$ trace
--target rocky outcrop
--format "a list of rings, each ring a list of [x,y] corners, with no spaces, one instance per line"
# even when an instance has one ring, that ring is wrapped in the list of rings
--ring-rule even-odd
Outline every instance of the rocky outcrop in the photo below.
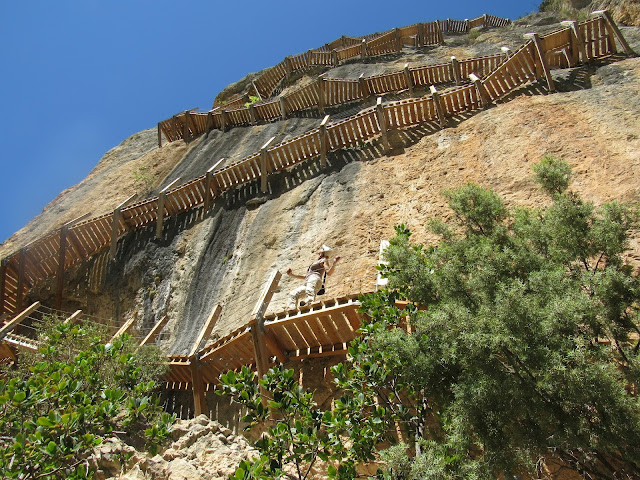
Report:
[[[171,436],[171,442],[167,448],[154,456],[138,452],[134,447],[115,437],[110,438],[101,445],[90,459],[90,464],[98,469],[94,477],[97,480],[149,480],[199,480],[203,478],[214,480],[227,478],[234,473],[239,462],[257,456],[257,451],[251,447],[243,437],[233,434],[232,431],[202,415],[191,420],[182,420],[175,423]]]

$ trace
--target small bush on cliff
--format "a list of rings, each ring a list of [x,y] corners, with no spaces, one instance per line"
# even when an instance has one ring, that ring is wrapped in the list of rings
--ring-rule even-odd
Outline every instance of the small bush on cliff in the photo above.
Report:
[[[66,325],[53,321],[41,337],[40,351],[16,371],[9,372],[0,382],[0,470],[5,478],[35,479],[39,478],[84,479],[93,476],[86,458],[103,438],[116,430],[123,430],[129,436],[146,438],[148,447],[153,451],[158,443],[168,436],[173,421],[172,417],[162,413],[153,395],[154,383],[152,379],[159,373],[160,355],[152,349],[138,350],[126,334],[107,344],[97,330],[89,326]]]

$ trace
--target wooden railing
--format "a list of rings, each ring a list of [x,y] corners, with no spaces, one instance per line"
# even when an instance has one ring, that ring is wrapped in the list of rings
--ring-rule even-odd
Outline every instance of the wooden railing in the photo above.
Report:
[[[215,103],[209,112],[198,114],[199,117],[208,117],[210,124],[205,121],[199,122],[206,127],[190,130],[189,121],[197,122],[196,117],[181,113],[158,123],[158,138],[161,145],[161,134],[170,142],[181,139],[188,140],[207,131],[207,126],[224,129],[233,126],[252,124],[261,121],[271,121],[277,118],[286,118],[286,114],[318,106],[318,102],[299,109],[281,107],[278,100],[266,101],[266,106],[262,107],[260,103],[253,106],[257,115],[252,115],[250,108],[245,106],[251,95],[263,99],[268,99],[280,83],[294,72],[306,70],[314,66],[336,66],[345,61],[355,58],[363,58],[400,52],[404,46],[418,47],[443,44],[442,33],[464,33],[475,27],[494,27],[508,25],[510,20],[485,14],[475,19],[462,21],[450,20],[421,23],[356,38],[344,36],[315,50],[288,57],[253,80],[251,87],[245,95],[234,95],[224,105]],[[290,102],[286,95],[284,105],[296,105],[295,98]],[[224,119],[225,114],[229,117],[225,123]],[[463,72],[462,77],[467,78]]]
[[[556,58],[558,50],[566,53],[567,62],[587,62],[616,53],[616,39],[629,55],[633,53],[615,25],[606,12],[598,12],[594,18],[579,24],[571,22],[561,30],[540,36],[532,34],[526,43],[502,62],[494,57],[483,57],[485,62],[476,66],[494,63],[498,66],[483,79],[473,73],[469,75],[472,83],[439,92],[432,86],[429,96],[385,103],[378,97],[378,104],[346,119],[329,123],[328,115],[318,127],[296,137],[274,145],[269,141],[260,150],[234,163],[218,169],[219,161],[205,174],[177,187],[168,187],[157,196],[130,205],[128,199],[111,214],[67,224],[60,229],[12,254],[0,262],[0,314],[21,311],[28,290],[49,278],[57,278],[56,299],[61,302],[65,271],[110,246],[110,257],[115,257],[118,239],[127,232],[155,223],[157,236],[161,237],[164,218],[201,207],[206,215],[216,198],[233,187],[260,179],[260,188],[265,193],[268,189],[268,175],[320,156],[321,167],[326,163],[326,153],[381,137],[384,148],[389,148],[388,134],[389,130],[409,128],[425,122],[437,122],[441,127],[447,124],[447,118],[462,112],[483,108],[524,84],[545,78],[549,89],[553,92],[554,86],[549,71],[555,63],[549,65],[548,60]],[[415,85],[426,85],[439,78],[447,79],[449,64],[408,69],[403,78]],[[339,94],[322,94],[326,99],[349,98],[357,89],[350,83]],[[360,93],[375,94],[378,80],[368,79],[360,84]],[[389,85],[398,85],[402,76],[391,74],[384,77]],[[301,103],[311,100],[302,95],[297,97]]]

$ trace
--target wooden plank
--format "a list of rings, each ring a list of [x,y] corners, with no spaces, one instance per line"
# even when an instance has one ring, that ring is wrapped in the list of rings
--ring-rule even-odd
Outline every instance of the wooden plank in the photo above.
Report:
[[[71,324],[75,323],[76,319],[82,314],[82,310],[77,310],[62,323],[67,324]]]
[[[206,340],[209,336],[220,316],[222,308],[218,303],[213,309],[204,324],[189,354],[189,357],[193,357],[199,352],[202,342]]]
[[[17,309],[21,310],[23,306],[23,298],[25,286],[25,268],[27,248],[22,248],[19,253],[19,257],[18,264],[19,262],[18,270],[17,293],[16,292],[17,300]]]
[[[553,92],[555,91],[555,87],[548,67],[546,63],[540,41],[540,36],[536,33],[530,33],[528,34],[524,34],[525,38],[529,38],[533,43],[533,45],[537,54],[537,59],[541,66],[543,71],[550,91]]]
[[[631,48],[619,29],[613,20],[608,10],[597,10],[593,12],[592,11],[591,15],[597,15],[603,18],[608,28],[618,41],[625,51],[626,55],[631,56],[635,55],[635,52]],[[612,44],[612,50],[615,54],[615,43],[612,38],[611,42]]]
[[[206,395],[200,363],[197,358],[194,357],[191,361],[190,365],[190,369],[194,403],[194,416],[198,416],[207,411],[206,404]]]
[[[386,120],[384,107],[382,103],[382,98],[378,96],[376,106],[376,112],[379,126],[381,131],[382,137],[383,148],[386,153],[390,150],[390,146],[388,138],[387,128],[387,124]]]
[[[40,302],[37,301],[17,315],[11,320],[4,325],[0,330],[0,341],[2,341],[8,333],[9,333],[27,317],[40,306]]]
[[[139,345],[139,347],[153,343],[168,321],[169,317],[165,315],[157,322],[141,342]]]

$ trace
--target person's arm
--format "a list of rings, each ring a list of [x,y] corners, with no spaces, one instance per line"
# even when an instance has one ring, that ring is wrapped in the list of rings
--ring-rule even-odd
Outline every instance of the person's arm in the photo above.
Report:
[[[327,275],[332,275],[334,269],[341,257],[337,256],[334,261],[330,268],[327,269],[328,265],[328,261],[329,260],[325,259],[325,267]]]
[[[291,276],[295,278],[301,279],[305,279],[307,277],[300,275],[294,274],[291,268],[287,268],[289,269],[285,272],[290,276]]]

